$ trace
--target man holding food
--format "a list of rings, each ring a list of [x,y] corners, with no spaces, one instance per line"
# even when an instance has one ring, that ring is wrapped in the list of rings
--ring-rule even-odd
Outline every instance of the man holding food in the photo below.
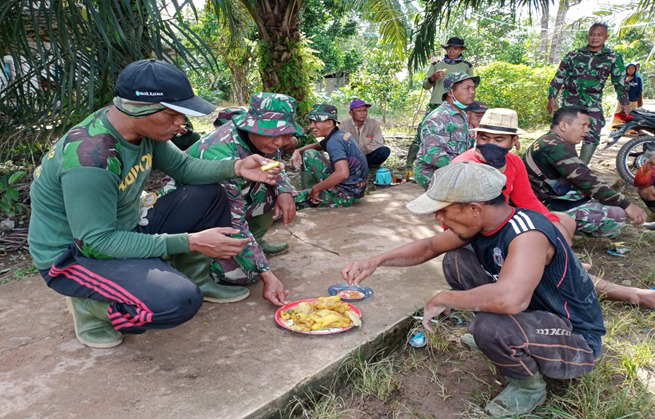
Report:
[[[423,324],[430,332],[432,318],[451,309],[476,311],[476,317],[468,328],[472,335],[467,344],[483,352],[507,378],[508,386],[484,407],[493,418],[528,414],[546,398],[546,385],[543,376],[559,379],[569,379],[583,376],[592,370],[601,353],[601,339],[605,332],[602,313],[593,282],[558,229],[544,216],[535,212],[509,207],[502,193],[506,182],[505,176],[489,165],[470,162],[456,162],[435,171],[429,190],[406,206],[415,214],[435,214],[437,221],[448,227],[446,231],[370,258],[352,262],[341,270],[343,278],[352,284],[358,284],[381,266],[415,266],[445,253],[442,263],[445,279],[454,290],[440,291],[425,303]]]
[[[302,167],[303,188],[307,188],[299,193],[295,199],[298,210],[310,207],[326,207],[333,208],[351,206],[364,195],[369,173],[366,157],[353,136],[344,130],[340,130],[337,124],[337,107],[326,104],[315,104],[309,114],[311,130],[316,137],[324,137],[321,141],[313,144],[309,144],[293,152],[291,162],[294,167]],[[321,151],[327,151],[327,157]]]
[[[294,197],[298,194],[283,169],[275,185],[238,178],[221,182],[229,200],[233,226],[239,230],[240,236],[250,240],[245,248],[233,258],[213,259],[211,266],[212,274],[219,283],[245,285],[254,283],[259,279],[264,282],[264,298],[276,304],[282,303],[287,293],[282,284],[271,270],[265,254],[277,254],[288,250],[288,243],[270,243],[263,238],[277,216],[281,216],[286,226],[293,221],[296,211]],[[228,161],[237,161],[256,155],[274,160],[271,169],[279,164],[281,150],[289,141],[293,135],[303,135],[303,129],[295,122],[296,100],[286,95],[273,93],[257,93],[251,97],[250,106],[247,112],[236,113],[230,120],[189,148],[188,153],[192,156],[205,160]],[[268,166],[261,169],[268,170]]]
[[[28,236],[29,248],[34,264],[50,288],[66,296],[73,318],[76,337],[84,345],[95,348],[109,348],[121,344],[124,333],[139,334],[149,329],[172,328],[192,318],[205,300],[222,303],[242,300],[249,295],[248,288],[220,286],[209,278],[209,258],[229,258],[240,252],[249,241],[229,236],[239,232],[231,226],[230,210],[225,192],[216,183],[235,178],[275,184],[280,170],[263,171],[260,167],[272,161],[256,154],[241,160],[203,161],[188,156],[171,143],[171,138],[184,130],[184,115],[198,116],[210,114],[214,109],[213,105],[195,95],[188,79],[181,70],[164,61],[142,60],[128,65],[118,76],[112,105],[96,111],[72,129],[50,149],[35,171],[31,191],[31,216]],[[159,198],[152,194],[142,197],[153,164],[185,186]],[[176,270],[164,261],[165,257],[173,261]],[[284,300],[283,289],[277,299]]]
[[[436,56],[434,57],[423,81],[423,89],[428,90],[432,90],[428,108],[423,120],[427,117],[428,114],[439,106],[443,101],[443,94],[445,93],[444,84],[445,77],[449,74],[455,72],[461,72],[473,77],[473,67],[470,62],[463,60],[462,53],[466,48],[462,39],[458,37],[450,37],[446,44],[441,46],[447,51],[442,60],[438,60]],[[417,135],[414,141],[410,146],[406,164],[407,168],[411,168],[418,152],[420,144],[419,135]],[[420,133],[421,124],[419,124],[418,129]]]

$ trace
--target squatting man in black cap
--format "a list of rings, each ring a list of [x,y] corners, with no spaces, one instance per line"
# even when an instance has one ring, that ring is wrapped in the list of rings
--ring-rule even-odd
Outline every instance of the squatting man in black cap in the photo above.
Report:
[[[352,284],[358,284],[373,273],[378,266],[411,266],[418,265],[445,253],[442,264],[445,278],[452,290],[440,291],[425,303],[423,326],[432,332],[431,319],[451,309],[476,311],[476,316],[462,341],[471,347],[482,351],[507,378],[509,384],[501,393],[488,403],[485,409],[492,416],[510,416],[528,414],[546,398],[546,385],[543,376],[559,379],[569,379],[583,376],[592,370],[601,352],[601,338],[605,333],[602,313],[593,282],[558,229],[544,216],[532,211],[513,208],[507,204],[502,194],[506,179],[499,171],[488,165],[469,162],[455,162],[436,171],[427,192],[408,204],[407,208],[415,214],[435,214],[437,221],[447,227],[446,231],[370,258],[349,263],[341,271],[343,278]]]
[[[272,161],[255,154],[240,160],[205,161],[187,156],[168,140],[183,131],[184,115],[197,116],[210,114],[214,109],[213,105],[195,95],[186,75],[171,64],[155,60],[142,60],[130,64],[120,74],[116,83],[113,104],[89,115],[54,145],[36,170],[31,188],[31,217],[28,238],[30,252],[35,265],[50,288],[67,297],[78,340],[89,347],[108,348],[121,344],[124,333],[140,334],[149,329],[172,328],[192,318],[205,300],[213,302],[232,302],[248,297],[247,288],[217,285],[209,276],[209,259],[234,257],[247,245],[248,239],[231,238],[238,230],[231,228],[230,206],[224,190],[216,184],[234,176],[275,185],[280,168],[265,171],[261,168]],[[153,164],[184,186],[159,198],[152,194],[141,197]],[[175,269],[161,258],[174,259]]]

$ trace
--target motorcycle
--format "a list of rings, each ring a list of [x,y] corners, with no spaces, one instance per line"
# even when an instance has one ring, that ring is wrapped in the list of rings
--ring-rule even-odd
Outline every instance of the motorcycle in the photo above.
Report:
[[[624,123],[615,127],[610,134],[608,142],[603,149],[604,150],[617,143],[622,136],[627,132],[632,130],[637,132],[637,136],[624,144],[620,149],[616,157],[616,165],[618,173],[623,179],[631,184],[634,182],[635,174],[655,153],[655,112],[648,111],[641,108],[637,108],[632,110],[630,114],[616,113],[615,116]]]

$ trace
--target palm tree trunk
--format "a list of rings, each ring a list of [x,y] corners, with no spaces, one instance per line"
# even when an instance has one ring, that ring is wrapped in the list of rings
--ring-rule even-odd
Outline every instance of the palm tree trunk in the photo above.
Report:
[[[540,58],[544,61],[548,61],[548,45],[549,37],[548,33],[549,25],[549,3],[546,3],[543,8],[542,13],[541,19],[540,40],[539,53],[541,57]]]

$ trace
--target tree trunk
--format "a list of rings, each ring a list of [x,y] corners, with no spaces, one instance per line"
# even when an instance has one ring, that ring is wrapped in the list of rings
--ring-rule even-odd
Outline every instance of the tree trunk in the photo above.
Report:
[[[251,94],[248,84],[248,76],[247,74],[248,66],[232,65],[233,63],[227,63],[232,77],[231,83],[232,89],[232,100],[239,104],[248,104]]]
[[[549,64],[558,64],[561,58],[561,44],[565,23],[565,17],[570,7],[579,4],[582,0],[560,0],[554,28],[553,29],[553,34],[549,59]]]
[[[548,61],[548,55],[549,36],[548,32],[549,26],[549,3],[546,3],[543,8],[541,19],[540,41],[539,52],[540,58],[544,61]]]

